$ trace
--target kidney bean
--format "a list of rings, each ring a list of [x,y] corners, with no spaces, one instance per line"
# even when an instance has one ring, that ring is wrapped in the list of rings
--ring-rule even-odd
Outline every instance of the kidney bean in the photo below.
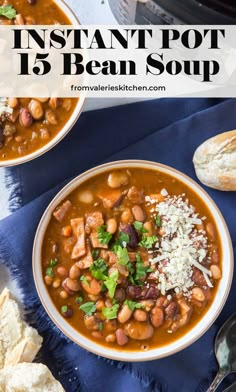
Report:
[[[196,285],[201,287],[206,286],[207,286],[206,280],[205,279],[203,273],[196,268],[194,268],[193,271],[192,279]]]
[[[171,319],[175,319],[174,318],[178,312],[178,306],[176,302],[172,301],[165,309],[165,313],[167,317],[167,318]]]
[[[120,301],[121,302],[125,300],[125,290],[122,288],[117,288],[115,292],[114,298]]]
[[[156,306],[151,310],[151,321],[153,326],[157,328],[158,327],[162,325],[164,321],[164,313],[162,309]]]
[[[73,315],[73,310],[70,306],[66,306],[65,309],[66,309],[65,311],[63,306],[61,309],[61,312],[63,316],[63,317],[67,318],[71,318]]]
[[[154,330],[152,326],[149,323],[139,322],[135,320],[130,322],[125,326],[125,331],[130,338],[132,339],[139,340],[143,340],[151,338],[153,336]]]
[[[114,234],[117,230],[117,226],[118,228],[117,222],[115,218],[112,218],[108,219],[106,223],[107,227],[106,229],[108,233],[109,232],[110,234]]]
[[[143,289],[141,287],[137,286],[128,286],[127,289],[127,296],[131,299],[142,299],[143,295],[142,296],[142,291]]]
[[[128,249],[135,249],[137,247],[139,240],[138,241],[138,236],[134,228],[131,224],[122,224],[121,227],[121,231],[129,235],[129,240],[130,238],[128,245],[127,243]]]
[[[133,311],[127,306],[129,305],[124,304],[118,314],[118,320],[120,323],[124,323],[128,321],[132,315]]]
[[[20,110],[19,120],[21,125],[26,128],[31,126],[33,122],[33,118],[29,110],[25,108]]]
[[[122,346],[127,344],[129,339],[128,338],[124,331],[122,331],[124,330],[120,328],[118,329],[117,329],[115,334],[116,336],[116,338],[118,345]]]
[[[159,290],[155,287],[157,286],[151,285],[150,286],[147,291],[144,297],[146,299],[157,299],[159,295]]]
[[[142,208],[138,205],[134,205],[136,206],[132,207],[132,212],[134,217],[136,221],[143,222],[144,222],[146,218],[146,214]]]

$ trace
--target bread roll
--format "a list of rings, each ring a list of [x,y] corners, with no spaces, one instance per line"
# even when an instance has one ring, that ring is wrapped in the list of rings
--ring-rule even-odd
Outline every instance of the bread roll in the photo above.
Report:
[[[193,161],[198,179],[204,184],[212,188],[225,191],[236,191],[236,130],[223,133],[211,138],[198,147],[193,157]]]
[[[0,392],[65,392],[63,388],[59,382],[55,380],[48,368],[44,364],[30,363],[21,363],[12,366],[8,366],[0,370]]]
[[[8,289],[4,289],[0,296],[0,369],[8,365],[12,365],[21,362],[32,362],[40,348],[42,343],[42,339],[39,335],[36,329],[29,326],[22,320],[19,307],[17,303],[11,295]]]

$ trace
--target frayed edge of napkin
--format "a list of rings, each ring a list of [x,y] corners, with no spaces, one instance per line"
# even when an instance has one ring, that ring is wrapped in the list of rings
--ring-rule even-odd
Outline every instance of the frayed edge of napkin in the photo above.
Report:
[[[21,207],[23,203],[22,197],[22,193],[20,181],[17,171],[17,168],[11,169],[13,168],[6,168],[5,171],[5,185],[9,193],[9,197],[8,202],[9,200],[9,205],[8,207],[10,212],[14,212],[15,211]]]

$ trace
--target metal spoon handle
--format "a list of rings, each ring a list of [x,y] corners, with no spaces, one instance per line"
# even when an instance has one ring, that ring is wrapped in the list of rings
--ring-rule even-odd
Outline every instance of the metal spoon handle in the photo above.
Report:
[[[228,372],[229,371],[220,369],[217,374],[215,378],[210,386],[207,391],[208,392],[212,392],[216,391],[217,388],[226,376],[227,376]]]

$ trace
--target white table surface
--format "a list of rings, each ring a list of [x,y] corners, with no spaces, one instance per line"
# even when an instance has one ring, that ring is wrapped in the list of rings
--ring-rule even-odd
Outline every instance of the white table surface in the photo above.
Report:
[[[77,15],[79,19],[82,24],[108,24],[113,25],[117,23],[110,9],[108,4],[108,0],[104,0],[104,5],[101,0],[67,0],[67,2],[71,7]],[[84,111],[125,104],[141,100],[143,100],[142,98],[138,99],[112,99],[87,99],[84,107]],[[9,189],[8,191],[5,186],[4,175],[4,169],[0,168],[0,220],[10,214],[8,207]]]

